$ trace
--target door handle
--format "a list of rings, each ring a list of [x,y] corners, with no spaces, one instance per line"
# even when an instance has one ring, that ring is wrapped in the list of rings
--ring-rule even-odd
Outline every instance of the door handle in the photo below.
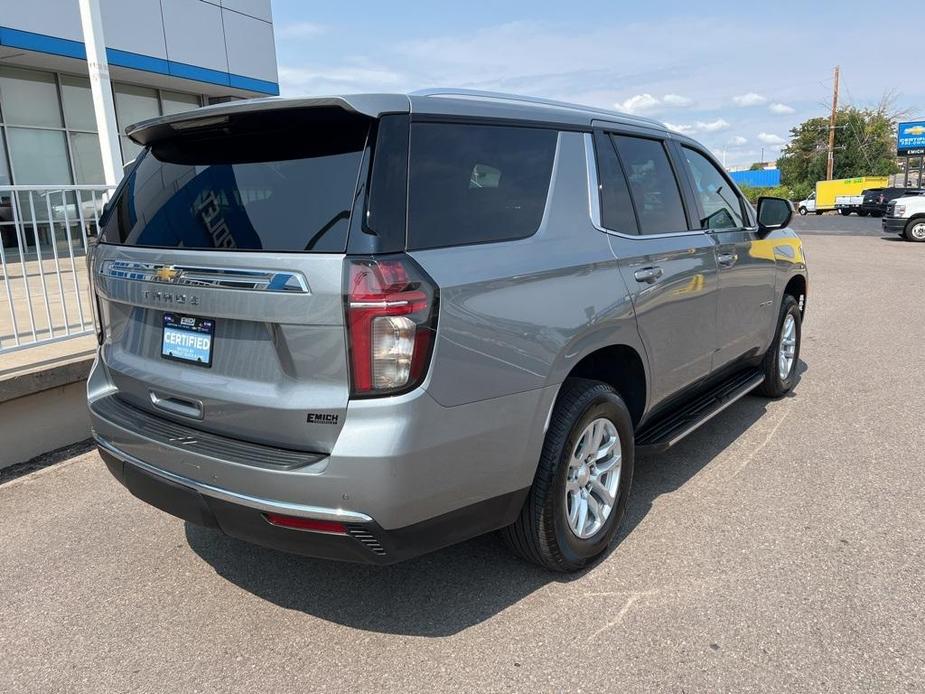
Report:
[[[658,266],[651,266],[635,271],[634,276],[637,281],[651,284],[656,282],[663,274],[662,268]]]
[[[717,256],[717,261],[720,266],[726,267],[730,267],[735,264],[738,258],[737,254],[733,253],[722,253]]]

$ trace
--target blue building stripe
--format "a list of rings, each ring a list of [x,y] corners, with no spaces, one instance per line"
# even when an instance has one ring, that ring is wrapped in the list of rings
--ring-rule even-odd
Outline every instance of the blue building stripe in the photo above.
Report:
[[[116,49],[107,48],[107,58],[112,65],[127,68],[252,91],[274,96],[279,94],[279,87],[277,83],[225,72]],[[86,60],[86,51],[82,42],[0,26],[0,45],[82,60]]]
[[[8,28],[0,26],[0,45],[86,60],[85,45],[81,42],[40,34]]]
[[[116,66],[163,74],[168,74],[168,61],[163,59],[111,48],[106,48],[107,58],[110,64]]]

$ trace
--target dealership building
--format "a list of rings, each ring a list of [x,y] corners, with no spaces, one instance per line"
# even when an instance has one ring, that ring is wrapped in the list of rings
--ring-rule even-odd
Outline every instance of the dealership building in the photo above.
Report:
[[[131,123],[231,99],[275,95],[279,92],[270,0],[100,0],[104,34],[119,133]],[[103,167],[91,94],[78,0],[4,0],[0,21],[0,185],[80,185],[104,183]],[[127,161],[135,157],[138,147],[122,135],[120,141],[122,160]]]

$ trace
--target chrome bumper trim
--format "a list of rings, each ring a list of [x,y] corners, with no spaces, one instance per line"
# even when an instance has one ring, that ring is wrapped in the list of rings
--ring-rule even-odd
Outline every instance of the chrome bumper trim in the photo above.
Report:
[[[133,465],[148,473],[174,483],[196,490],[202,494],[232,503],[242,505],[262,511],[302,517],[348,523],[365,523],[372,522],[372,518],[362,513],[346,510],[297,504],[254,497],[193,480],[158,468],[118,449],[103,436],[94,433],[94,438],[98,446],[125,463]]]

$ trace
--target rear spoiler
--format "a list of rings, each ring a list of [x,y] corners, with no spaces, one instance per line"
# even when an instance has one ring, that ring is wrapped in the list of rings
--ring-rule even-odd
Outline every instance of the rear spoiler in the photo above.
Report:
[[[138,145],[147,146],[185,131],[217,125],[235,116],[263,112],[331,107],[340,108],[355,114],[376,118],[388,113],[410,113],[410,101],[408,96],[400,94],[359,94],[355,95],[293,99],[276,97],[228,102],[173,115],[142,121],[126,128],[125,134]]]

